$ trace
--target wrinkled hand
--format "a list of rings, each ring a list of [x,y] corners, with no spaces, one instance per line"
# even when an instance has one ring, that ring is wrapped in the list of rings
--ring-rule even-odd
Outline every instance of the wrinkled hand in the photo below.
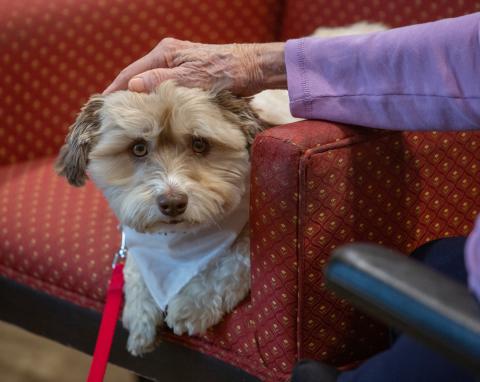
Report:
[[[190,87],[199,87],[205,89],[227,89],[238,95],[249,96],[265,89],[286,88],[287,84],[284,57],[284,43],[210,45],[179,40],[171,38],[165,38],[150,52],[124,69],[103,93],[108,93],[118,90],[127,89],[138,92],[150,92],[162,82],[169,79],[173,79],[180,85]]]

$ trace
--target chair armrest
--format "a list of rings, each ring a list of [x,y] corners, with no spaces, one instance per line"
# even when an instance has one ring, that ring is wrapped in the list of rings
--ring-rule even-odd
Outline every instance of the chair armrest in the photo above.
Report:
[[[319,244],[319,238],[314,239],[308,231],[307,215],[312,211],[307,199],[312,192],[312,186],[309,181],[312,160],[322,153],[329,155],[336,150],[390,133],[320,121],[303,121],[272,128],[257,136],[252,147],[251,200],[250,222],[251,230],[251,260],[252,274],[251,293],[253,309],[259,313],[254,316],[259,349],[264,356],[266,366],[274,365],[269,362],[282,353],[288,356],[289,362],[282,366],[285,372],[290,371],[297,358],[316,358],[332,364],[345,365],[357,357],[364,358],[378,349],[378,338],[381,332],[377,327],[366,327],[361,336],[351,336],[350,330],[362,330],[366,321],[355,320],[357,314],[350,311],[340,312],[337,307],[338,299],[324,290],[323,281],[313,269],[308,269],[306,262],[314,257],[323,262],[329,252],[314,254],[306,246],[307,241]],[[361,343],[362,349],[361,354],[345,351],[346,347],[354,348]],[[323,338],[311,338],[315,326]],[[363,335],[370,337],[372,345],[364,345]],[[326,167],[334,166],[335,161],[322,160]],[[310,290],[309,283],[315,284],[321,292]],[[336,333],[337,322],[341,329]]]
[[[375,354],[388,344],[388,332],[385,326],[367,317],[325,287],[324,271],[332,250],[348,242],[367,241],[395,248],[403,253],[409,253],[427,241],[447,236],[465,236],[472,228],[476,213],[480,208],[480,188],[478,184],[480,132],[456,133],[424,133],[377,130],[318,121],[303,121],[272,128],[258,135],[252,147],[251,202],[252,301],[260,351],[264,353],[266,366],[280,351],[292,357],[316,359],[339,366],[345,366]]]
[[[480,374],[480,304],[465,286],[453,281],[436,271],[395,251],[371,244],[351,244],[336,249],[326,270],[326,278],[330,286],[341,295],[347,298],[357,306],[371,313],[376,317],[419,338],[429,345],[444,351],[448,355],[455,358],[476,372]]]

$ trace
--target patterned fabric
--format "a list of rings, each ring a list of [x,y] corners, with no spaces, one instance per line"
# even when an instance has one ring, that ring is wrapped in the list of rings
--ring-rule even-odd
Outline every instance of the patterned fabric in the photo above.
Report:
[[[80,1],[62,0],[0,0],[0,109],[1,122],[0,131],[0,164],[12,163],[47,155],[55,155],[64,139],[67,127],[91,94],[101,92],[122,68],[150,50],[164,37],[168,36],[211,43],[269,41],[273,40],[277,34],[281,9],[281,0],[247,0],[237,1],[219,0],[207,2],[199,2],[195,0],[117,0],[84,0]]]
[[[399,0],[386,2],[379,0],[358,0],[345,2],[341,0],[286,0],[283,28],[280,38],[284,40],[309,35],[319,26],[327,27],[348,25],[360,21],[382,22],[391,27],[395,27],[431,21],[443,18],[459,16],[466,14],[480,11],[480,0]]]
[[[254,151],[252,198],[252,302],[261,299],[261,306],[267,306],[272,313],[260,332],[275,333],[272,343],[259,343],[260,351],[270,354],[273,345],[282,350],[285,364],[291,365],[296,357],[317,359],[341,366],[363,359],[380,350],[385,343],[386,334],[383,328],[351,307],[325,288],[323,269],[332,250],[343,243],[357,241],[376,242],[408,253],[421,244],[439,237],[465,235],[469,234],[479,207],[479,159],[480,133],[401,133],[349,128],[323,122],[301,122],[269,130],[256,140]],[[293,336],[298,349],[282,348],[277,344]],[[299,325],[279,325],[283,321]],[[271,309],[279,301],[276,312]]]
[[[112,255],[117,249],[120,238],[116,228],[116,220],[103,197],[89,181],[84,188],[69,187],[65,180],[54,174],[52,158],[48,158],[0,167],[0,274],[62,298],[67,299],[85,307],[101,310],[107,282],[111,269]]]
[[[331,250],[342,243],[354,240],[366,240],[392,246],[406,252],[433,238],[467,234],[479,207],[479,134],[407,134],[360,130],[319,122],[303,122],[272,129],[258,137],[253,148],[251,220],[252,234],[252,294],[224,320],[202,337],[177,337],[166,331],[166,338],[233,364],[266,381],[287,381],[292,365],[300,357],[310,357],[341,365],[357,361],[380,349],[384,342],[383,329],[325,289],[322,271]],[[74,0],[0,1],[0,72],[0,177],[0,274],[35,288],[86,307],[101,310],[113,254],[119,243],[116,220],[99,191],[89,182],[85,188],[73,188],[53,173],[53,158],[64,138],[66,127],[90,94],[100,91],[122,67],[155,45],[161,37],[168,35],[208,42],[273,40],[278,34],[282,0],[209,1],[95,0]],[[332,14],[342,3],[342,11],[353,15],[351,21],[365,17],[355,11],[364,1],[352,2],[288,1],[284,35],[309,32],[321,22],[311,7],[324,7],[324,19],[344,23]],[[472,2],[436,2],[438,13],[471,7]],[[374,2],[379,11],[388,13],[380,2]],[[418,6],[411,5],[411,22]],[[432,16],[433,4],[425,8]]]

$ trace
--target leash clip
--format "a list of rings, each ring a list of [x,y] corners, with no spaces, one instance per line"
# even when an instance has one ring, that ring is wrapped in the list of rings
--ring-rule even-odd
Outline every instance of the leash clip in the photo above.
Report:
[[[127,247],[126,246],[125,235],[120,225],[119,228],[121,231],[121,245],[119,249],[115,254],[112,264],[112,268],[114,268],[120,263],[124,263],[126,259],[128,251]]]

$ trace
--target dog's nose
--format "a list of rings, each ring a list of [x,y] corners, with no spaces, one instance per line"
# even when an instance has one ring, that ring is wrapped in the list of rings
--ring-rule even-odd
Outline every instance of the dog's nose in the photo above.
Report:
[[[170,193],[162,194],[157,197],[157,203],[161,212],[165,215],[171,217],[175,217],[184,213],[186,209],[188,202],[188,197],[185,193],[179,192],[174,193]]]

